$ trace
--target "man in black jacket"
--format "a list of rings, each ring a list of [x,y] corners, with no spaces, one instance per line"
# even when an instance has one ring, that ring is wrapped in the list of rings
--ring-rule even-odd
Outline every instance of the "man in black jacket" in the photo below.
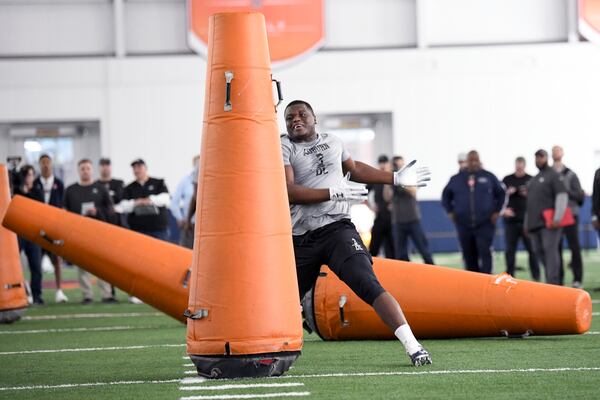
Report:
[[[34,185],[43,195],[43,199],[44,203],[60,208],[62,207],[64,192],[64,185],[62,181],[54,175],[52,158],[46,154],[42,154],[39,158],[40,175],[34,180]],[[55,296],[55,302],[67,302],[68,298],[61,289],[61,267],[62,261],[60,257],[43,249],[41,254],[47,254],[53,265],[55,273],[55,279],[57,290]]]
[[[506,272],[515,277],[515,257],[519,239],[521,239],[527,251],[529,258],[529,265],[532,278],[536,281],[540,281],[540,272],[537,257],[533,251],[529,237],[525,235],[523,227],[525,215],[527,199],[527,184],[533,177],[525,172],[526,160],[522,157],[517,157],[515,161],[515,173],[504,177],[503,182],[506,188],[508,202],[503,212],[506,248],[505,252],[506,264]]]

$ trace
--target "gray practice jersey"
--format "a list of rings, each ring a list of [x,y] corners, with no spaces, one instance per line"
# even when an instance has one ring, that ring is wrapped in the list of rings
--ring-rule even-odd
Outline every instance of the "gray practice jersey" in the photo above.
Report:
[[[282,135],[281,140],[284,165],[289,165],[293,168],[295,184],[316,189],[326,189],[339,185],[344,178],[342,166],[342,162],[350,158],[350,154],[346,151],[340,138],[329,134],[318,134],[316,139],[310,143],[304,142],[297,143],[291,141],[287,135]],[[301,235],[309,231],[314,230],[331,223],[346,218],[350,218],[350,207],[348,203],[336,201],[327,201],[322,203],[312,204],[296,204],[290,205],[293,235]]]

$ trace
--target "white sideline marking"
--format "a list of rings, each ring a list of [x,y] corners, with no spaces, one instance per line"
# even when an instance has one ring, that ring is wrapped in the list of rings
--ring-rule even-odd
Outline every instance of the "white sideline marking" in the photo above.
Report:
[[[185,378],[180,381],[181,384],[196,384],[205,382],[207,379],[208,378],[199,377],[195,377],[193,378]]]
[[[73,352],[103,351],[120,350],[126,350],[141,349],[159,347],[182,347],[186,344],[161,344],[159,345],[142,345],[130,346],[108,347],[84,348],[51,349],[37,350],[22,351],[4,352],[0,352],[0,356],[5,355],[16,355],[27,354],[48,353]]]
[[[255,384],[229,384],[223,385],[201,386],[188,386],[180,387],[180,390],[186,391],[207,390],[224,390],[235,389],[258,388],[288,387],[293,387],[304,386],[304,383],[294,382],[290,382],[288,383],[277,383]]]
[[[32,330],[8,331],[0,331],[0,334],[27,334],[50,333],[78,332],[97,331],[108,331],[119,330],[142,329],[147,329],[152,327],[146,326],[114,326],[112,327],[107,327],[85,328],[66,328],[54,329]]]
[[[43,315],[39,316],[26,316],[22,317],[22,320],[46,320],[69,319],[92,318],[120,317],[130,317],[153,316],[164,316],[164,313],[156,312],[149,312],[147,313],[94,313],[72,314]]]
[[[443,370],[407,372],[403,371],[379,372],[349,373],[308,374],[304,375],[287,375],[271,378],[274,379],[287,379],[314,378],[347,377],[365,377],[376,376],[431,375],[462,374],[514,373],[517,372],[521,373],[550,372],[590,371],[600,371],[600,367],[579,367],[575,368],[567,367],[561,368],[538,368],[516,369],[488,369],[466,370]]]
[[[590,332],[587,332],[583,334],[592,335],[596,335],[600,334],[600,332],[594,331]]]
[[[82,383],[72,384],[46,385],[25,386],[7,387],[0,387],[0,391],[23,390],[43,390],[50,389],[73,388],[82,387],[101,386],[122,385],[145,384],[156,384],[175,383],[179,381],[179,379],[172,379],[168,380],[161,380],[139,381],[125,381],[103,382]]]
[[[178,400],[194,400],[211,399],[215,400],[222,399],[244,399],[265,398],[288,397],[294,397],[309,396],[311,392],[283,392],[279,393],[257,394],[249,394],[227,395],[222,395],[196,396],[182,397]]]

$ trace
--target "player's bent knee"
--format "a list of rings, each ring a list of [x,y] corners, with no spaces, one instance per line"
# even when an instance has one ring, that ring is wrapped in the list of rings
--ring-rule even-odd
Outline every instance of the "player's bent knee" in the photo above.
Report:
[[[381,285],[376,277],[369,257],[365,254],[355,254],[344,261],[337,272],[335,271],[339,278],[351,288],[353,292],[357,294],[362,300],[371,305],[385,290]]]

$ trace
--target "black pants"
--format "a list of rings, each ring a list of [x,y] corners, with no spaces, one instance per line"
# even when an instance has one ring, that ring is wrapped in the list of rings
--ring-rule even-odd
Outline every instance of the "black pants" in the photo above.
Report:
[[[377,213],[374,222],[371,233],[371,241],[369,247],[369,251],[372,256],[377,256],[382,245],[384,246],[385,258],[394,258],[394,246],[391,223],[391,213]]]
[[[40,246],[32,242],[19,237],[19,250],[24,252],[27,258],[29,266],[31,278],[30,281],[30,287],[34,301],[41,299],[42,291],[42,275],[41,260],[42,254]]]
[[[521,239],[527,251],[529,260],[529,266],[533,280],[540,281],[540,269],[536,254],[533,250],[529,237],[524,234],[522,221],[513,221],[508,219],[504,219],[505,236],[506,248],[505,252],[506,266],[506,272],[512,276],[515,277],[515,257],[519,239]]]
[[[431,253],[428,246],[428,242],[419,220],[406,223],[395,223],[393,226],[393,231],[396,247],[396,251],[395,258],[400,260],[409,261],[408,242],[409,237],[411,238],[415,246],[422,256],[425,264],[433,265],[434,263]]]
[[[491,274],[493,265],[492,258],[492,248],[495,230],[495,226],[490,222],[473,228],[469,227],[465,227],[457,224],[457,230],[465,264],[465,268],[469,271],[486,273]]]
[[[563,236],[566,238],[568,246],[571,252],[571,265],[574,277],[573,278],[574,281],[582,282],[583,274],[583,267],[580,243],[578,233],[578,217],[574,216],[575,220],[575,224],[563,228]],[[564,275],[564,267],[562,251],[563,249],[563,241],[561,240],[559,245],[561,280],[562,282]]]
[[[319,275],[321,266],[325,264],[364,301],[370,305],[385,291],[380,284],[373,271],[371,256],[367,251],[354,225],[347,218],[297,236],[293,236],[296,269],[299,288],[300,300],[313,287]]]

